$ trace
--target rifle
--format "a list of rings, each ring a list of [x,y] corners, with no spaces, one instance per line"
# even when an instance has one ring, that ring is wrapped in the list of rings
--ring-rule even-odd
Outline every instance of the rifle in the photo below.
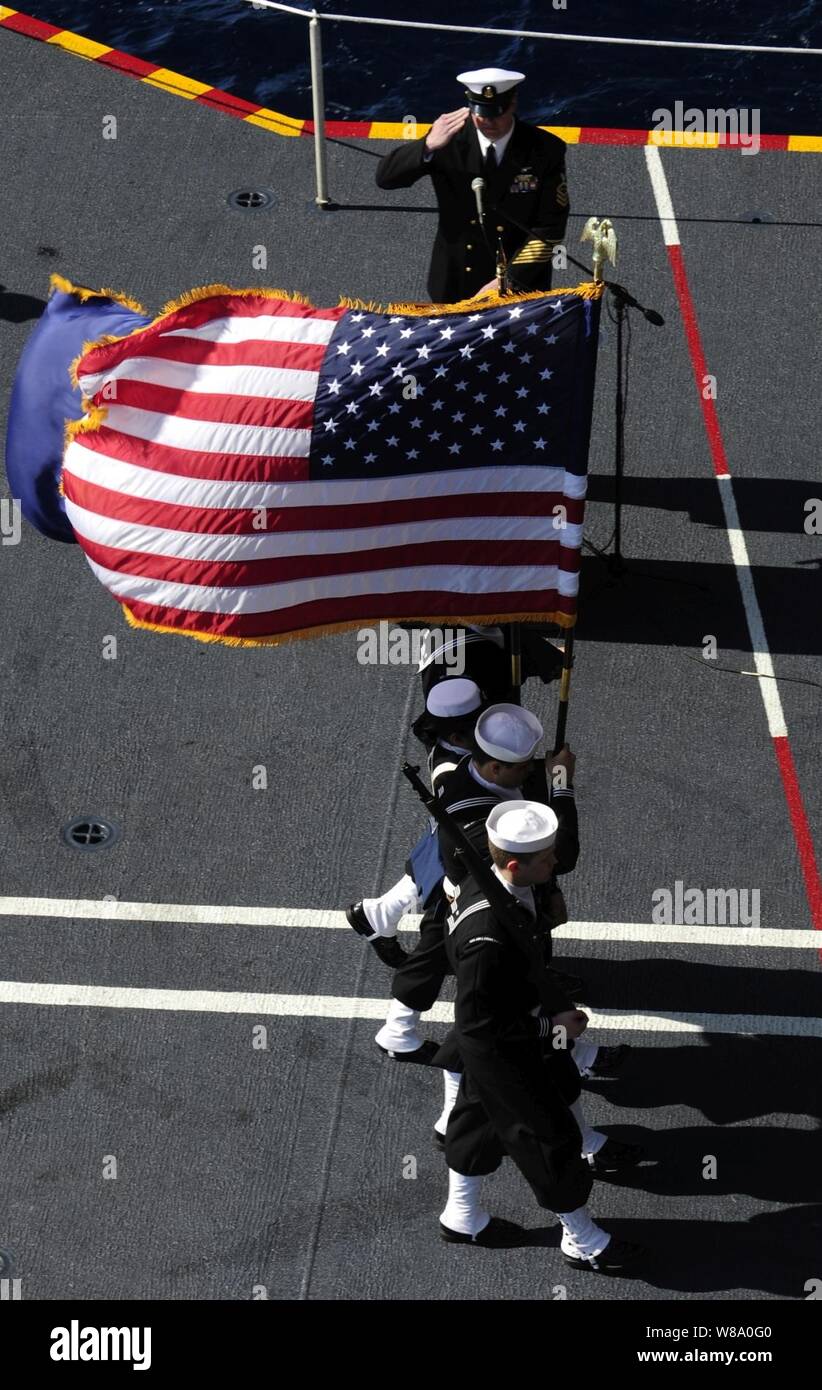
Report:
[[[438,795],[428,789],[418,776],[419,769],[405,760],[401,770],[429,813],[460,854],[479,887],[487,898],[495,915],[512,934],[513,939],[528,960],[532,979],[538,990],[546,1013],[550,1015],[574,1007],[556,987],[552,987],[545,971],[542,935],[537,928],[535,919],[525,906],[506,889],[461,827],[449,813]]]
[[[535,938],[533,916],[503,885],[492,871],[490,866],[473,844],[462,828],[447,811],[440,797],[428,789],[418,776],[419,768],[405,761],[402,766],[402,772],[432,817],[462,857],[467,867],[487,898],[494,912],[505,925],[519,932],[525,930],[530,938]]]

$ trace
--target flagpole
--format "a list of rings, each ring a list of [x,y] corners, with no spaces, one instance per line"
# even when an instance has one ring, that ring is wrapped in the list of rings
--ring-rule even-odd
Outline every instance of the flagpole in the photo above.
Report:
[[[516,623],[507,624],[504,631],[505,641],[505,649],[510,662],[511,682],[511,703],[521,704],[521,638],[520,625]]]
[[[566,729],[570,695],[571,669],[573,661],[574,635],[573,626],[568,632],[565,642],[563,666],[560,684],[556,730],[554,744],[554,753],[559,752],[566,740]]]

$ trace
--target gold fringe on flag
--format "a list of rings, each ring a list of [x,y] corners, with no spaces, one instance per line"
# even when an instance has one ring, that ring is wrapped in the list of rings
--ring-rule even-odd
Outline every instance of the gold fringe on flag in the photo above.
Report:
[[[256,638],[235,637],[227,634],[211,633],[169,625],[154,623],[138,618],[124,602],[119,601],[128,625],[134,628],[165,634],[186,636],[202,642],[249,648],[282,646],[293,642],[323,638],[368,627],[380,622],[393,623],[419,623],[427,627],[438,626],[457,628],[467,624],[552,623],[569,630],[576,624],[576,617],[557,612],[540,613],[531,615],[514,614],[431,617],[404,616],[395,618],[363,619],[335,624],[325,625]]]
[[[56,273],[50,276],[50,294],[58,291],[73,295],[82,303],[92,299],[104,298],[118,303],[141,315],[147,315],[147,311],[137,301],[121,292],[106,288],[95,290],[82,286],[78,286],[66,278]]]
[[[154,319],[153,323],[178,310],[196,302],[223,295],[234,297],[255,297],[280,299],[301,304],[307,307],[316,307],[308,297],[301,293],[265,287],[238,289],[222,284],[213,284],[193,289],[168,302]]]
[[[480,299],[474,298],[451,304],[426,304],[392,303],[384,308],[375,311],[413,316],[432,317],[449,314],[464,313],[471,310],[479,311],[559,296],[575,295],[584,299],[600,299],[605,285],[594,282],[585,282],[576,286],[545,291],[532,291],[515,294],[503,295],[492,293]]]

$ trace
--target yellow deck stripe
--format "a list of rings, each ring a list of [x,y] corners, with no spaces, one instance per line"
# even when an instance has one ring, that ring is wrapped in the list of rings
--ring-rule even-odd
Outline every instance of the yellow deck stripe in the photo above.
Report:
[[[420,138],[428,133],[431,128],[431,124],[422,122],[412,125],[407,122],[371,122],[368,138],[400,140]]]
[[[718,132],[680,131],[670,131],[654,129],[648,132],[648,138],[646,143],[663,147],[682,148],[720,148],[720,137]]]
[[[247,115],[241,119],[283,136],[299,136],[302,132],[305,122],[301,120],[296,120],[281,113],[261,107],[256,113]]]
[[[160,68],[155,72],[140,79],[144,82],[174,94],[180,95],[190,100],[212,90],[212,85],[201,83],[169,69]]]
[[[168,69],[160,68],[155,73],[138,79],[162,90],[192,100],[206,93],[220,94],[220,89]],[[646,132],[646,143],[664,148],[709,149],[721,148],[719,134],[694,131],[667,131],[655,129]],[[110,53],[122,51],[64,29],[44,41],[88,60],[95,61]],[[240,119],[282,136],[301,136],[307,122],[266,108],[261,108],[252,114],[242,115]],[[407,137],[408,123],[372,121],[366,138],[400,140]],[[803,135],[787,136],[787,151],[822,153],[822,135]],[[580,143],[582,126],[541,125],[541,128],[572,144]],[[0,26],[19,14],[26,20],[32,17],[9,6],[0,5]],[[415,133],[419,138],[431,129],[430,123],[421,122],[415,126]]]
[[[112,51],[111,46],[98,43],[83,36],[69,31],[62,31],[45,41],[52,46],[58,46],[88,60],[95,60]]]
[[[793,135],[788,137],[788,150],[810,152],[822,152],[822,136]]]
[[[543,125],[540,128],[548,131],[567,143],[579,143],[581,128],[580,126],[572,127],[568,127],[552,125]]]

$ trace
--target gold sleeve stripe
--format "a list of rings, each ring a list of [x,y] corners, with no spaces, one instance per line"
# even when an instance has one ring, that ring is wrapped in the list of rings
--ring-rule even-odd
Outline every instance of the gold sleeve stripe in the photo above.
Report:
[[[540,263],[551,259],[554,247],[558,244],[556,241],[546,242],[539,240],[531,239],[518,251],[512,259],[511,264]]]

